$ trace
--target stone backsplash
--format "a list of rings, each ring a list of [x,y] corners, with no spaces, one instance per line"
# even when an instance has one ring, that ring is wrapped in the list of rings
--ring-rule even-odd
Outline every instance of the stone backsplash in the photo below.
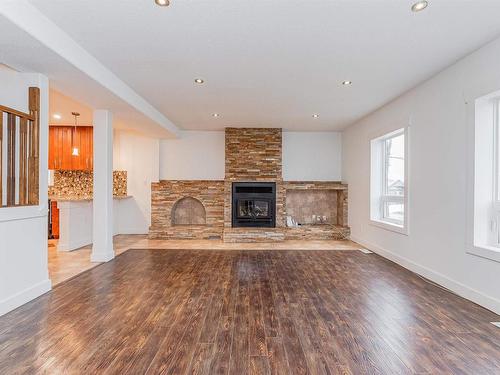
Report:
[[[113,195],[117,197],[120,197],[127,196],[127,171],[113,171]]]
[[[49,187],[49,197],[63,199],[93,199],[93,171],[78,171],[73,170],[63,171],[56,170],[54,173],[54,178],[53,185]],[[127,171],[113,171],[113,195],[116,197],[122,197],[127,196]]]

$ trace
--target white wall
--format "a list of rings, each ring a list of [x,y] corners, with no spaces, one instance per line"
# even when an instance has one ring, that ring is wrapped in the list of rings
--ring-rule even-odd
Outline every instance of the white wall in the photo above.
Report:
[[[223,131],[210,132],[206,131],[186,131],[181,133],[180,139],[160,140],[160,179],[171,180],[223,180],[225,165],[225,140]],[[341,180],[341,134],[333,132],[283,132],[283,176],[285,180]]]
[[[159,178],[159,140],[155,138],[146,137],[133,132],[122,130],[115,130],[114,134],[113,157],[114,170],[127,170],[127,192],[132,198],[114,201],[115,225],[115,233],[126,234],[147,234],[151,221],[151,182],[157,182]]]
[[[225,139],[223,131],[182,131],[178,139],[160,140],[160,179],[165,180],[220,180],[224,179],[225,162],[224,158],[225,152]]]
[[[34,85],[40,88],[41,99],[40,128],[40,205],[31,207],[0,208],[0,315],[4,314],[9,311],[50,290],[51,284],[48,274],[47,233],[47,188],[48,122],[48,81],[46,77],[36,74],[22,74],[3,69],[0,72],[0,104],[20,110],[28,113],[28,88]]]
[[[474,141],[474,99],[500,88],[500,39],[484,47],[350,127],[343,133],[343,178],[349,185],[349,219],[353,239],[381,254],[435,281],[480,304],[500,313],[500,263],[466,253],[469,246],[467,233],[470,229],[469,210],[473,162],[470,151]],[[409,153],[409,236],[385,230],[370,224],[369,218],[370,172],[370,139],[410,124]]]
[[[341,133],[333,132],[283,132],[283,179],[290,181],[295,180],[318,181],[338,181],[342,180],[341,167],[342,143]]]

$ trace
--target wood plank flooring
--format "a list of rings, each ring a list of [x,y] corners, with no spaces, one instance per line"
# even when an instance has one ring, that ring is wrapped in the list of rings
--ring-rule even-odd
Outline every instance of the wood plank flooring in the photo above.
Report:
[[[309,241],[297,240],[289,240],[273,243],[226,243],[221,240],[152,240],[147,238],[147,235],[116,235],[113,240],[115,253],[117,255],[129,249],[158,249],[181,250],[203,250],[207,249],[218,250],[356,250],[362,246],[354,242],[346,240],[313,240]],[[48,259],[49,274],[53,286],[54,286],[98,265],[100,263],[90,262],[92,245],[83,247],[77,250],[69,252],[58,251],[57,246],[59,240],[49,240]]]
[[[58,286],[51,292],[0,318],[0,374],[341,374],[500,374],[500,330],[489,321],[500,321],[500,317],[470,302],[430,284],[408,271],[374,254],[364,254],[358,251],[285,251],[153,250],[127,250],[113,261],[94,268]]]

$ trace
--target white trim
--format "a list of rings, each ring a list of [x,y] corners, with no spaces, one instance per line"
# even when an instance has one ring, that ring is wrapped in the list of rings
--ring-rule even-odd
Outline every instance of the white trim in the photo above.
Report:
[[[381,256],[390,260],[405,268],[449,289],[460,296],[478,304],[492,311],[497,314],[500,314],[500,300],[482,293],[446,276],[426,267],[416,263],[408,259],[368,242],[354,236],[351,236],[351,240],[365,247]]]
[[[42,295],[51,290],[52,287],[50,279],[47,279],[11,296],[4,300],[0,301],[0,316],[1,316],[34,299]]]
[[[66,243],[59,241],[57,245],[57,250],[60,251],[65,252],[69,252],[77,250],[81,248],[92,244],[92,243],[91,239],[87,239],[83,238],[85,239],[80,239],[66,242]]]
[[[500,138],[499,140],[500,132],[499,112],[500,100],[498,97],[494,103],[494,115],[493,138],[493,169],[493,194],[492,201],[493,217],[490,218],[491,225],[490,230],[497,233],[492,233],[492,245],[500,246],[500,230],[499,226],[500,218],[500,201],[499,197],[500,189],[499,183],[500,175],[500,165],[499,161],[500,153]],[[487,253],[491,252],[488,249],[481,249],[481,246],[477,254],[475,249],[471,249],[476,256],[486,250]],[[497,258],[492,254],[494,258]]]
[[[409,234],[408,227],[394,223],[389,222],[385,220],[380,220],[370,219],[370,224],[377,227],[397,233],[402,234],[408,236]]]
[[[42,206],[28,206],[10,207],[6,207],[0,208],[0,223],[13,221],[47,217],[48,211],[46,205]]]
[[[497,199],[499,184],[497,177],[499,165],[499,112],[499,105],[500,91],[475,99],[473,104],[467,106],[467,115],[469,135],[467,169],[467,206],[466,221],[467,225],[466,244],[466,253],[484,258],[496,262],[500,262],[500,249],[495,245],[500,245],[500,235],[499,226],[500,222],[499,203]]]
[[[494,169],[493,173],[494,177],[493,184],[494,182],[493,193],[493,204],[497,211],[500,207],[500,201],[499,197],[500,189],[499,183],[500,169],[499,156],[500,158],[499,147],[500,147],[499,140],[499,132],[500,128],[499,117],[499,113],[500,99],[496,99],[494,106],[494,116],[493,139],[494,160],[493,165]]]
[[[401,134],[404,134],[405,132],[405,127],[401,127],[393,131],[391,131],[380,136],[376,137],[371,140],[376,141],[383,141],[388,139],[393,138]]]
[[[477,256],[498,262],[500,262],[500,247],[490,246],[486,245],[480,246],[475,245],[467,249],[466,253]]]
[[[91,257],[91,262],[94,263],[104,263],[113,260],[115,256],[114,252],[107,251],[105,252],[101,252],[92,250]]]

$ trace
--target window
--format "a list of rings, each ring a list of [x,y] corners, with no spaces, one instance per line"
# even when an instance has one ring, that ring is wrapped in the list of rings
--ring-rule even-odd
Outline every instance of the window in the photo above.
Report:
[[[371,220],[376,224],[388,225],[388,229],[393,229],[399,232],[406,233],[406,223],[407,195],[406,180],[407,160],[406,151],[407,133],[405,129],[400,129],[396,131],[375,139],[371,141]]]
[[[472,148],[473,168],[468,169],[474,172],[468,176],[472,187],[469,191],[470,213],[467,218],[469,230],[467,237],[469,253],[500,262],[500,125],[499,121],[500,103],[500,92],[496,92],[477,99],[474,103],[474,121],[473,132],[469,137],[474,147]]]
[[[490,223],[491,223],[490,228],[492,232],[490,236],[490,244],[494,246],[500,247],[500,169],[500,123],[499,119],[500,107],[500,99],[495,99],[493,102],[493,132],[492,137],[494,141],[492,153],[489,157],[494,160],[494,171],[492,191],[494,192],[493,196]]]
[[[500,142],[500,126],[498,117],[500,105],[500,100],[496,99],[493,106],[493,132],[492,137],[494,141],[492,153],[489,158],[493,159],[494,171],[492,190],[494,192],[492,202],[490,222],[491,222],[490,229],[492,232],[490,235],[490,244],[494,246],[500,246],[500,232],[499,228],[500,212]]]

